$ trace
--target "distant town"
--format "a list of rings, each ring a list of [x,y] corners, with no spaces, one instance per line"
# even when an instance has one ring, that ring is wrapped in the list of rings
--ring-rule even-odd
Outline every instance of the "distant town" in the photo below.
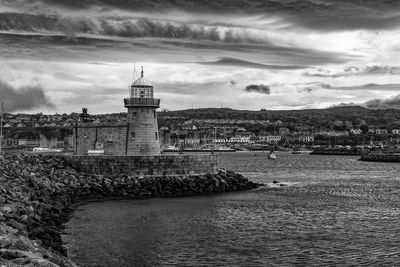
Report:
[[[166,111],[158,112],[158,118],[161,148],[166,149],[212,149],[216,147],[224,147],[237,150],[255,150],[274,145],[278,146],[282,149],[290,149],[301,147],[313,148],[322,147],[356,147],[387,146],[397,147],[400,142],[400,110],[372,110],[359,107],[337,107],[328,109],[314,110],[269,111],[270,110],[250,111],[236,110],[227,108],[217,109],[193,109],[178,111]],[[3,149],[23,149],[30,150],[36,147],[46,147],[61,148],[66,151],[70,151],[73,145],[72,130],[75,124],[80,118],[80,113],[46,115],[41,113],[35,114],[17,114],[5,113],[3,123]],[[126,122],[126,113],[121,113],[89,115],[89,119],[95,124],[106,122]]]

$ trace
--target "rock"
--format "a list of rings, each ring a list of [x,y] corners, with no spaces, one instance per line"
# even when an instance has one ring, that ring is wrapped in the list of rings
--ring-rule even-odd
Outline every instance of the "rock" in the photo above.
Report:
[[[228,170],[221,170],[216,173],[209,173],[204,175],[151,177],[145,176],[129,176],[125,174],[106,175],[94,175],[80,172],[68,166],[64,158],[52,155],[37,155],[22,153],[7,153],[0,161],[0,266],[26,265],[31,266],[77,266],[64,256],[66,252],[62,246],[61,232],[63,223],[68,220],[69,214],[74,210],[69,207],[80,201],[95,199],[118,197],[123,198],[165,196],[199,195],[206,193],[251,189],[261,185],[250,182],[241,175]]]

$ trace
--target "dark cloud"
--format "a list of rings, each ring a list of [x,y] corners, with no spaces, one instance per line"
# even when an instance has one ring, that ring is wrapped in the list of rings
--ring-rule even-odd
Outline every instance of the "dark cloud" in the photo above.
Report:
[[[398,66],[375,65],[370,65],[372,66],[357,67],[359,66],[351,66],[347,67],[344,69],[344,73],[349,75],[354,74],[362,75],[369,74],[367,75],[374,74],[383,74],[396,75],[400,74],[400,67]]]
[[[323,89],[338,90],[371,90],[392,91],[396,91],[400,90],[400,84],[378,84],[372,83],[353,86],[333,86],[329,84],[316,82],[312,82],[314,83],[297,84],[293,84],[299,86],[306,86],[305,90]]]
[[[249,68],[268,69],[286,70],[297,69],[302,69],[309,68],[309,66],[286,65],[274,65],[257,63],[249,61],[242,60],[234,58],[226,57],[224,57],[212,62],[197,62],[201,64],[212,65],[224,65],[228,66],[245,67]]]
[[[242,43],[237,44],[213,42],[186,41],[178,40],[164,39],[157,42],[170,46],[186,48],[186,49],[228,51],[232,52],[232,51],[240,53],[251,53],[262,58],[267,57],[272,62],[277,62],[287,65],[292,64],[296,66],[311,65],[323,65],[331,63],[339,64],[358,59],[358,57],[350,54],[338,53],[314,50],[315,49],[310,49],[295,47],[290,47],[282,45],[268,44],[261,45],[257,44],[251,44],[253,45]]]
[[[263,14],[267,16],[279,14],[295,24],[305,27],[322,30],[363,29],[384,29],[396,27],[400,24],[400,17],[397,13],[392,11],[400,10],[400,2],[396,0],[354,0],[350,1],[346,0],[325,0],[321,1],[309,0],[229,0],[209,1],[187,0],[183,1],[169,0],[87,0],[83,1],[77,0],[41,0],[48,5],[60,5],[71,8],[76,9],[88,8],[94,6],[101,6],[105,10],[111,7],[131,10],[135,11],[174,10],[178,9],[192,12],[207,13],[226,13],[236,14],[238,13]]]
[[[274,65],[261,64],[266,68],[275,69],[290,69],[303,68],[303,64],[312,65],[323,65],[331,63],[344,63],[358,58],[351,55],[329,52],[324,52],[316,50],[267,44],[263,45],[256,44],[234,43],[227,43],[211,41],[197,41],[186,39],[182,39],[176,40],[164,38],[121,38],[115,39],[92,36],[75,36],[32,34],[0,33],[0,48],[3,57],[13,58],[17,57],[21,58],[62,59],[69,61],[78,60],[90,60],[92,63],[94,60],[111,61],[123,61],[127,60],[127,54],[132,55],[132,50],[138,56],[151,49],[153,54],[162,53],[162,57],[171,56],[170,60],[176,60],[175,54],[181,56],[190,54],[191,59],[195,50],[202,50],[203,53],[213,55],[212,51],[218,51],[219,53],[230,52],[235,52],[238,56],[248,57],[250,52],[255,57],[263,58],[267,57],[269,61],[274,63]],[[223,60],[221,64],[241,64],[245,66],[259,68],[259,63],[249,62],[229,58],[229,60]]]
[[[265,94],[269,95],[271,90],[270,91],[270,87],[267,85],[259,84],[261,85],[257,85],[251,84],[253,85],[249,85],[243,90],[248,93],[253,92],[264,94]]]
[[[0,80],[0,99],[4,104],[6,112],[10,112],[24,110],[29,110],[40,107],[55,107],[46,96],[42,87],[36,86],[28,86],[22,87],[17,89],[6,83]]]
[[[390,98],[382,99],[373,99],[363,103],[352,103],[354,102],[346,103],[342,103],[335,105],[331,106],[333,107],[354,106],[360,106],[371,109],[400,109],[400,94]]]
[[[331,77],[333,78],[350,76],[377,75],[400,75],[400,67],[398,66],[375,65],[370,66],[362,66],[364,67],[356,66],[349,66],[338,72],[333,72],[319,68],[314,70],[313,72],[308,71],[303,74],[304,76],[317,77]]]
[[[135,19],[131,18],[121,19],[120,17],[92,18],[61,17],[54,15],[29,14],[15,13],[0,13],[0,30],[5,31],[17,31],[40,33],[44,31],[56,33],[62,32],[69,37],[75,37],[76,35],[91,34],[101,36],[112,36],[138,38],[150,37],[159,38],[185,39],[218,41],[230,43],[250,43],[259,44],[268,43],[268,40],[261,40],[257,35],[244,35],[236,34],[234,28],[228,28],[226,33],[222,35],[219,32],[218,26],[200,25],[192,25],[184,23],[154,20],[142,18]]]
[[[268,56],[268,64],[243,60],[236,58],[225,57],[208,64],[221,65],[231,65],[256,68],[271,69],[301,69],[313,65],[322,65],[332,63],[343,63],[361,58],[351,54],[322,51],[314,49],[302,48],[276,42],[275,37],[257,34],[257,29],[243,27],[239,25],[231,26],[227,25],[221,30],[220,23],[197,20],[193,21],[174,21],[174,18],[166,19],[151,18],[155,15],[144,18],[137,15],[119,15],[115,8],[108,16],[106,11],[114,6],[126,8],[135,7],[135,12],[146,6],[156,6],[162,8],[191,6],[193,12],[201,12],[196,7],[214,8],[214,3],[205,3],[199,4],[195,1],[182,1],[177,2],[173,1],[118,1],[71,1],[45,1],[46,4],[58,4],[42,12],[37,8],[31,13],[21,7],[21,12],[9,13],[0,13],[0,28],[2,32],[0,41],[5,47],[0,47],[4,56],[23,56],[28,53],[41,58],[51,57],[51,52],[57,57],[80,57],[79,52],[89,55],[100,51],[103,61],[105,57],[112,58],[103,50],[111,50],[119,53],[141,49],[152,49],[175,50],[183,48],[187,50],[212,50],[254,54],[254,58]],[[215,10],[233,9],[248,6],[243,2],[237,1],[229,2],[222,1]],[[75,15],[70,11],[63,10],[60,5],[72,7],[88,8],[88,14],[97,13],[92,16],[83,16]],[[254,0],[247,2],[251,6],[263,6],[265,4]],[[97,7],[96,11],[89,9],[93,4]],[[210,17],[214,14],[217,21],[218,15],[211,12]],[[232,16],[241,16],[233,12]],[[270,2],[272,6],[277,4]]]
[[[389,108],[400,109],[400,94],[393,97],[385,99],[375,99],[368,101],[365,104],[364,102],[365,107],[373,109],[385,109]]]

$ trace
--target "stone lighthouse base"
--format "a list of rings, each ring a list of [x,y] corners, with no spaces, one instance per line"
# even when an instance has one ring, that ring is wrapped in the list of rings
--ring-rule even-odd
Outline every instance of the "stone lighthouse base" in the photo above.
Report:
[[[187,175],[191,175],[211,173],[216,173],[218,170],[218,163],[216,155],[171,155],[149,156],[109,156],[105,155],[93,156],[89,156],[69,155],[64,157],[71,166],[80,171],[93,174],[127,174],[131,176],[164,176]]]

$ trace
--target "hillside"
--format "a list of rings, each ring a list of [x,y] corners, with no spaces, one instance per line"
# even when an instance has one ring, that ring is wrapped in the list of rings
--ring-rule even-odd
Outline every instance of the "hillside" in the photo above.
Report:
[[[159,116],[161,121],[172,119],[184,120],[193,119],[225,119],[248,120],[268,120],[272,122],[280,120],[284,123],[291,123],[317,127],[315,128],[328,127],[334,122],[337,121],[349,122],[356,125],[366,124],[375,127],[400,127],[400,110],[394,109],[368,109],[357,106],[347,106],[343,107],[336,107],[324,109],[292,110],[262,110],[258,111],[238,110],[226,108],[213,108],[193,109],[174,111],[161,112]]]

